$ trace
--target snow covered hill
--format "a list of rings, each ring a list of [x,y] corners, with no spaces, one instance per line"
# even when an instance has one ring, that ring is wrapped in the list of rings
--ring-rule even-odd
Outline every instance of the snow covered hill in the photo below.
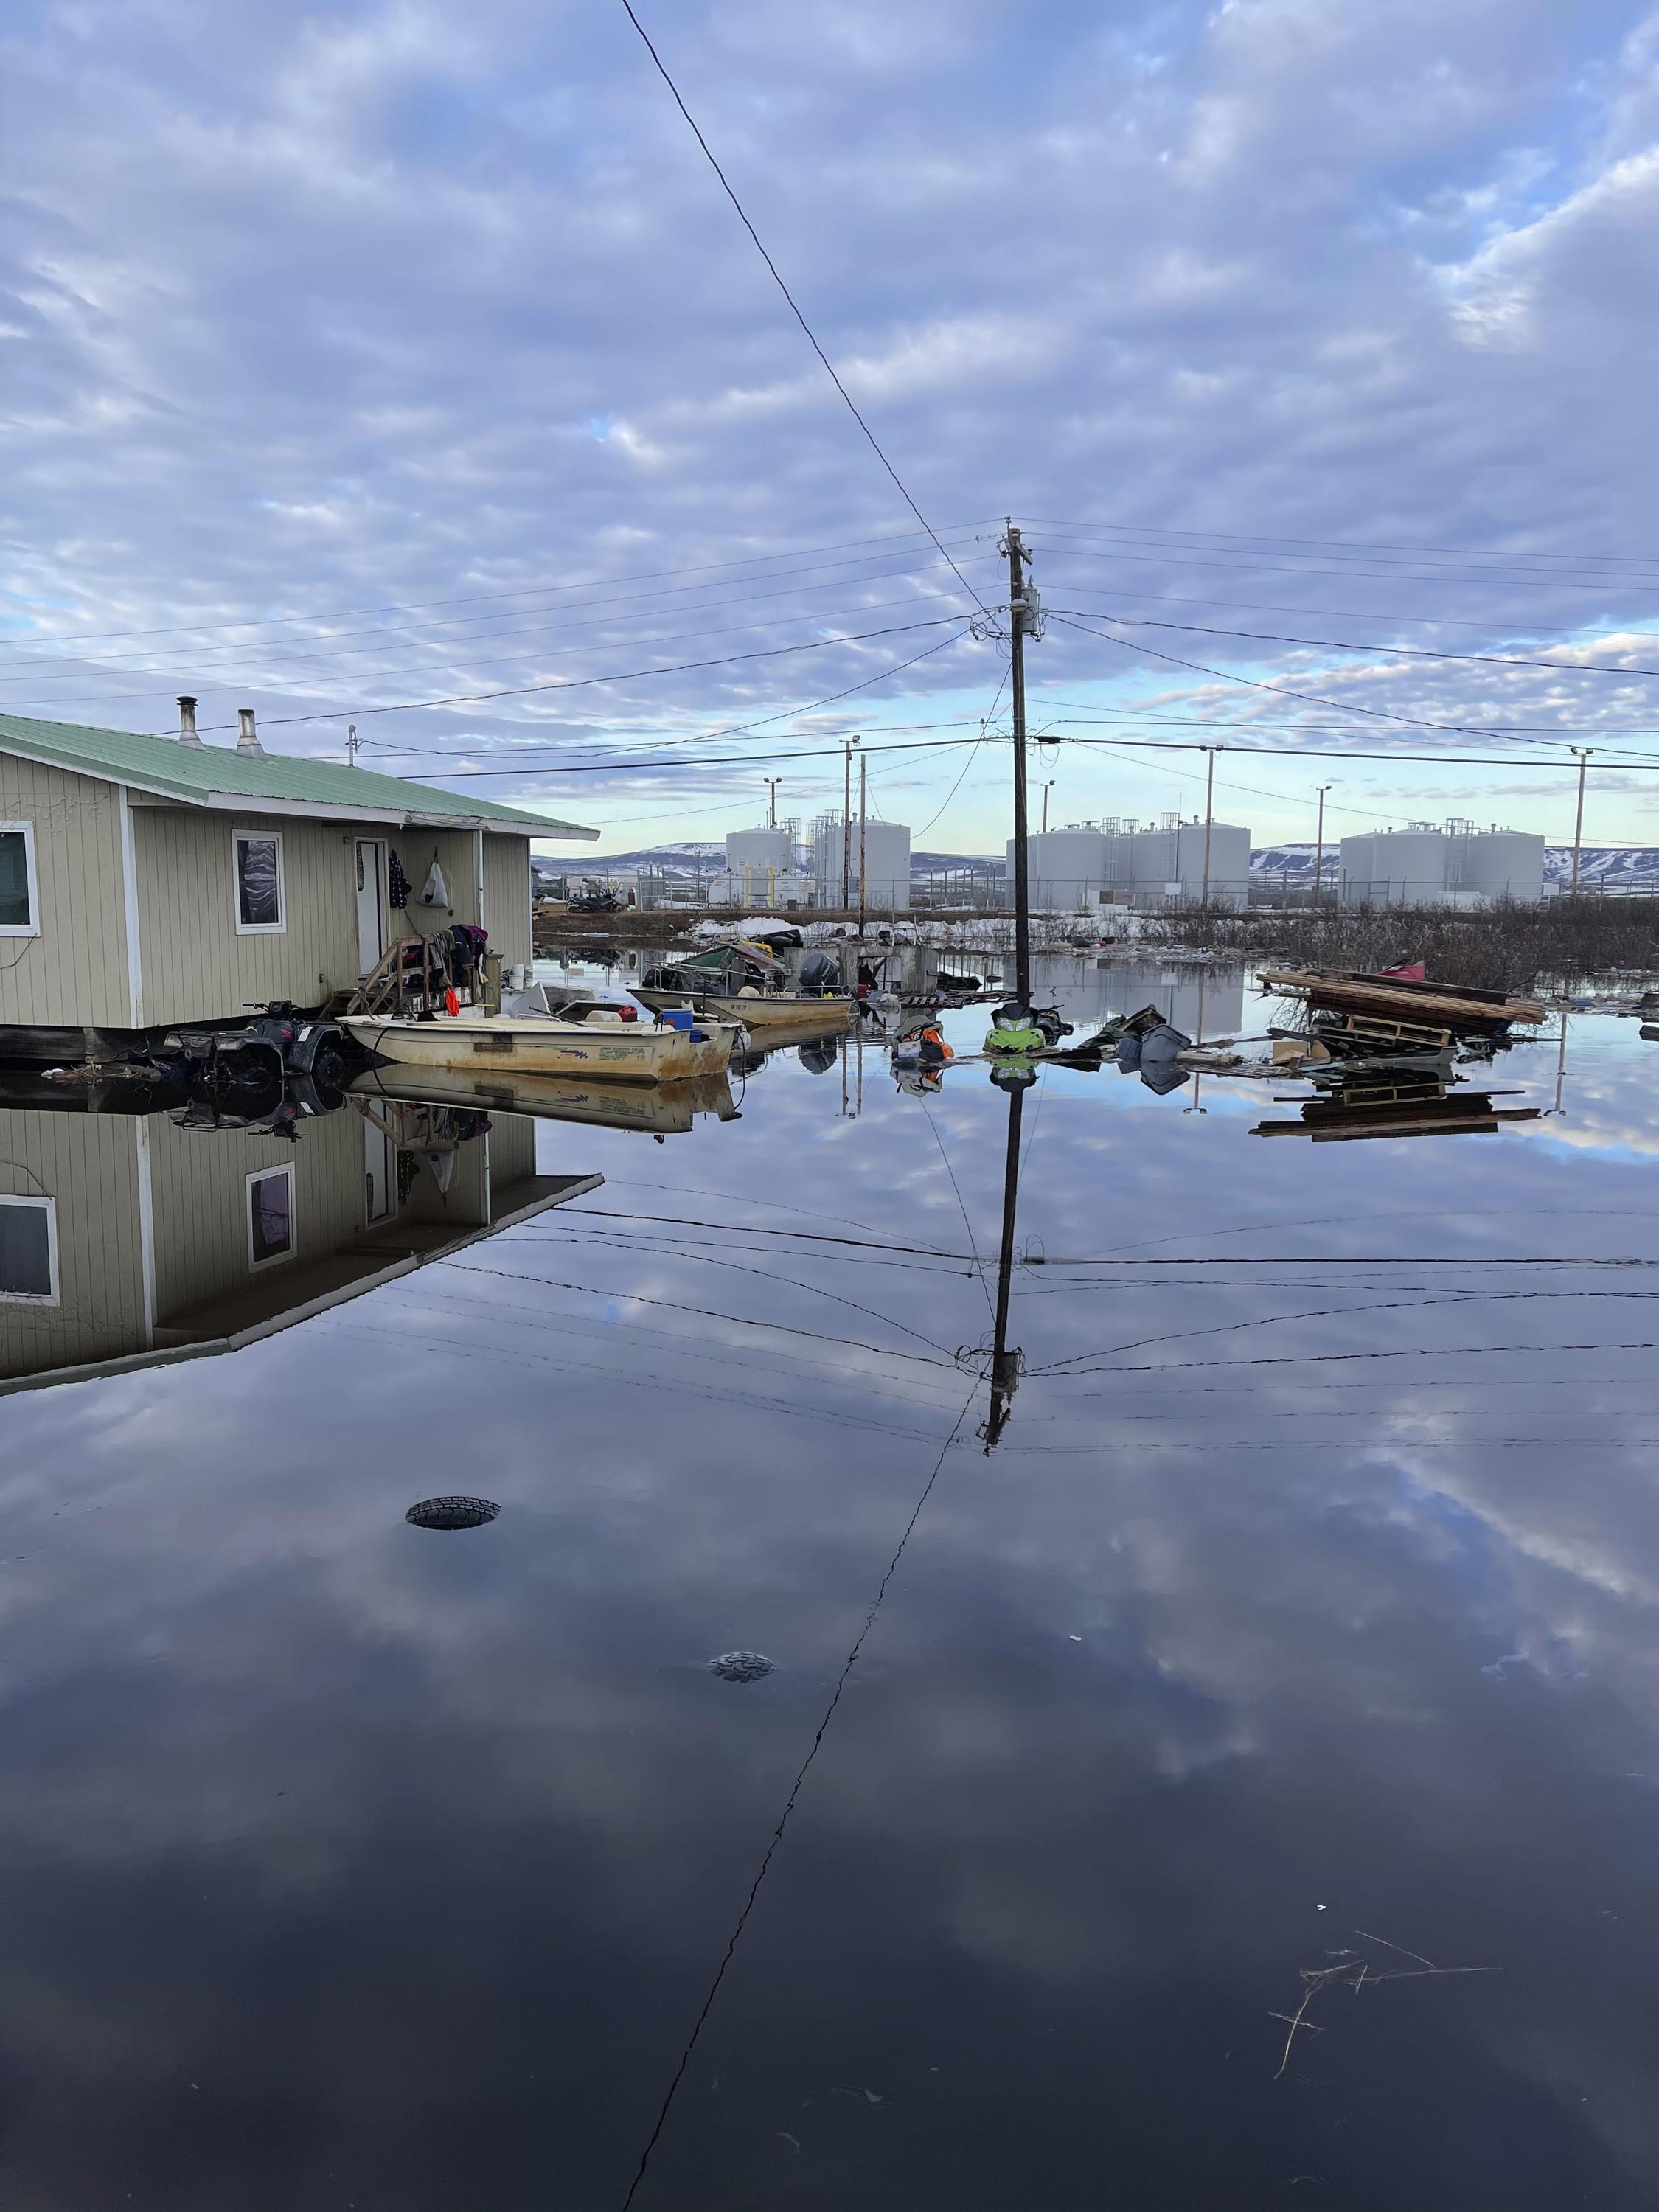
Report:
[[[1581,849],[1580,883],[1587,886],[1610,890],[1659,890],[1659,848],[1584,845]],[[1311,878],[1317,848],[1313,841],[1254,848],[1249,860],[1252,874],[1297,882]],[[1545,876],[1547,883],[1565,884],[1571,882],[1572,858],[1571,846],[1546,846]],[[1324,849],[1323,881],[1334,882],[1339,860],[1339,845],[1328,842]]]

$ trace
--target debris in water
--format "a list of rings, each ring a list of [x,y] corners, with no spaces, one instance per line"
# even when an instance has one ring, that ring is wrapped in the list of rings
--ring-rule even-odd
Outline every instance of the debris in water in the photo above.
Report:
[[[757,1652],[739,1650],[723,1655],[708,1662],[708,1671],[726,1680],[746,1684],[759,1680],[774,1670],[775,1662]]]
[[[496,1518],[501,1509],[497,1503],[473,1496],[451,1495],[434,1498],[418,1503],[407,1510],[406,1521],[421,1528],[439,1530],[459,1530],[480,1526]]]
[[[1417,1963],[1408,1967],[1391,1966],[1379,1972],[1370,1960],[1349,1948],[1326,1954],[1334,1963],[1322,1968],[1300,1970],[1304,1991],[1294,2015],[1270,2010],[1269,2017],[1287,2022],[1289,2030],[1273,2079],[1280,2079],[1287,2067],[1297,2032],[1322,2033],[1326,2030],[1307,2019],[1307,2012],[1315,1997],[1328,1988],[1344,1985],[1358,1995],[1363,1988],[1397,1979],[1500,1972],[1502,1967],[1480,1966],[1443,1967],[1389,1940],[1357,1929],[1353,1932],[1364,1940]]]

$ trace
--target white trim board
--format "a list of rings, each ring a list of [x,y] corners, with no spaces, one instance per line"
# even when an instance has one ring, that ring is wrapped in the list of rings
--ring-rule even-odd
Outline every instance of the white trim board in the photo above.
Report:
[[[44,1212],[46,1222],[48,1291],[45,1293],[0,1290],[0,1305],[55,1307],[60,1304],[60,1291],[56,1200],[52,1197],[15,1194],[0,1194],[0,1209],[24,1209]]]
[[[26,895],[31,917],[27,924],[0,923],[0,938],[9,939],[36,939],[41,936],[40,902],[35,847],[35,833],[33,820],[0,820],[0,832],[20,834],[23,839]]]

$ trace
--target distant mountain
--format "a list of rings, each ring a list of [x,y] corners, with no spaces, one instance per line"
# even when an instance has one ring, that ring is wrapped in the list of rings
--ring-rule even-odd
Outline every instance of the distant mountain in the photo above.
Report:
[[[1611,890],[1659,890],[1659,848],[1584,846],[1581,848],[1580,884]],[[1305,880],[1311,878],[1317,847],[1313,840],[1254,848],[1249,860],[1252,874]],[[1570,884],[1572,866],[1572,847],[1547,844],[1545,849],[1545,881],[1553,884]],[[1325,844],[1322,880],[1334,882],[1339,867],[1340,839]]]
[[[630,852],[598,854],[586,851],[573,851],[568,858],[534,855],[532,865],[536,874],[547,877],[598,872],[645,866],[695,874],[701,860],[703,872],[724,864],[724,841],[692,841],[665,843]]]
[[[569,858],[535,855],[532,866],[538,875],[548,878],[574,874],[599,874],[638,867],[659,868],[667,873],[695,876],[700,870],[705,876],[723,867],[725,854],[724,840],[674,842],[621,853],[573,852]],[[953,869],[985,866],[991,856],[921,850],[912,853],[912,874],[927,874]]]
[[[1249,866],[1253,875],[1311,878],[1318,849],[1315,842],[1273,845],[1251,850]],[[1337,842],[1328,841],[1324,848],[1322,880],[1333,878],[1337,872],[1339,854]]]
[[[1659,848],[1585,846],[1581,848],[1580,882],[1609,889],[1659,890]],[[1573,850],[1569,845],[1546,848],[1545,876],[1547,882],[1571,884]]]
[[[617,854],[574,854],[568,859],[537,855],[532,864],[536,875],[545,878],[605,874],[638,867],[656,868],[689,882],[720,872],[724,864],[724,840],[672,842]],[[1585,846],[1581,850],[1580,882],[1610,890],[1659,890],[1659,847]],[[1251,850],[1250,866],[1252,875],[1297,881],[1310,878],[1316,849],[1314,840],[1269,845]],[[922,849],[912,853],[912,875],[919,877],[992,866],[1001,872],[1002,857]],[[1552,884],[1571,880],[1571,847],[1557,845],[1546,847],[1545,878]],[[1334,883],[1339,866],[1340,839],[1328,841],[1324,851],[1323,880]]]

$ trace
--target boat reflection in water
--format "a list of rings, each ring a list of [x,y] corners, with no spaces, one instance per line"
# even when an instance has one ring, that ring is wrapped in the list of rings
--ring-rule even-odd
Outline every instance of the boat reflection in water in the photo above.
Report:
[[[711,1115],[724,1122],[741,1116],[725,1073],[659,1085],[599,1082],[575,1077],[520,1075],[495,1069],[483,1075],[470,1071],[384,1066],[358,1076],[350,1089],[359,1106],[370,1107],[376,1102],[424,1101],[492,1113],[507,1112],[530,1119],[577,1122],[620,1129],[636,1129],[657,1136],[689,1132],[697,1118]]]
[[[419,1078],[427,1097],[311,1096],[297,1119],[274,1114],[252,1125],[204,1117],[200,1102],[169,1111],[151,1087],[128,1081],[70,1086],[0,1070],[0,1392],[236,1349],[599,1185],[601,1176],[537,1173],[534,1113],[498,1111],[512,1079],[479,1093],[430,1097],[441,1079]],[[559,1118],[635,1122],[574,1107]],[[669,1108],[666,1091],[640,1097],[641,1111]],[[690,1127],[690,1103],[670,1109],[668,1126]]]

